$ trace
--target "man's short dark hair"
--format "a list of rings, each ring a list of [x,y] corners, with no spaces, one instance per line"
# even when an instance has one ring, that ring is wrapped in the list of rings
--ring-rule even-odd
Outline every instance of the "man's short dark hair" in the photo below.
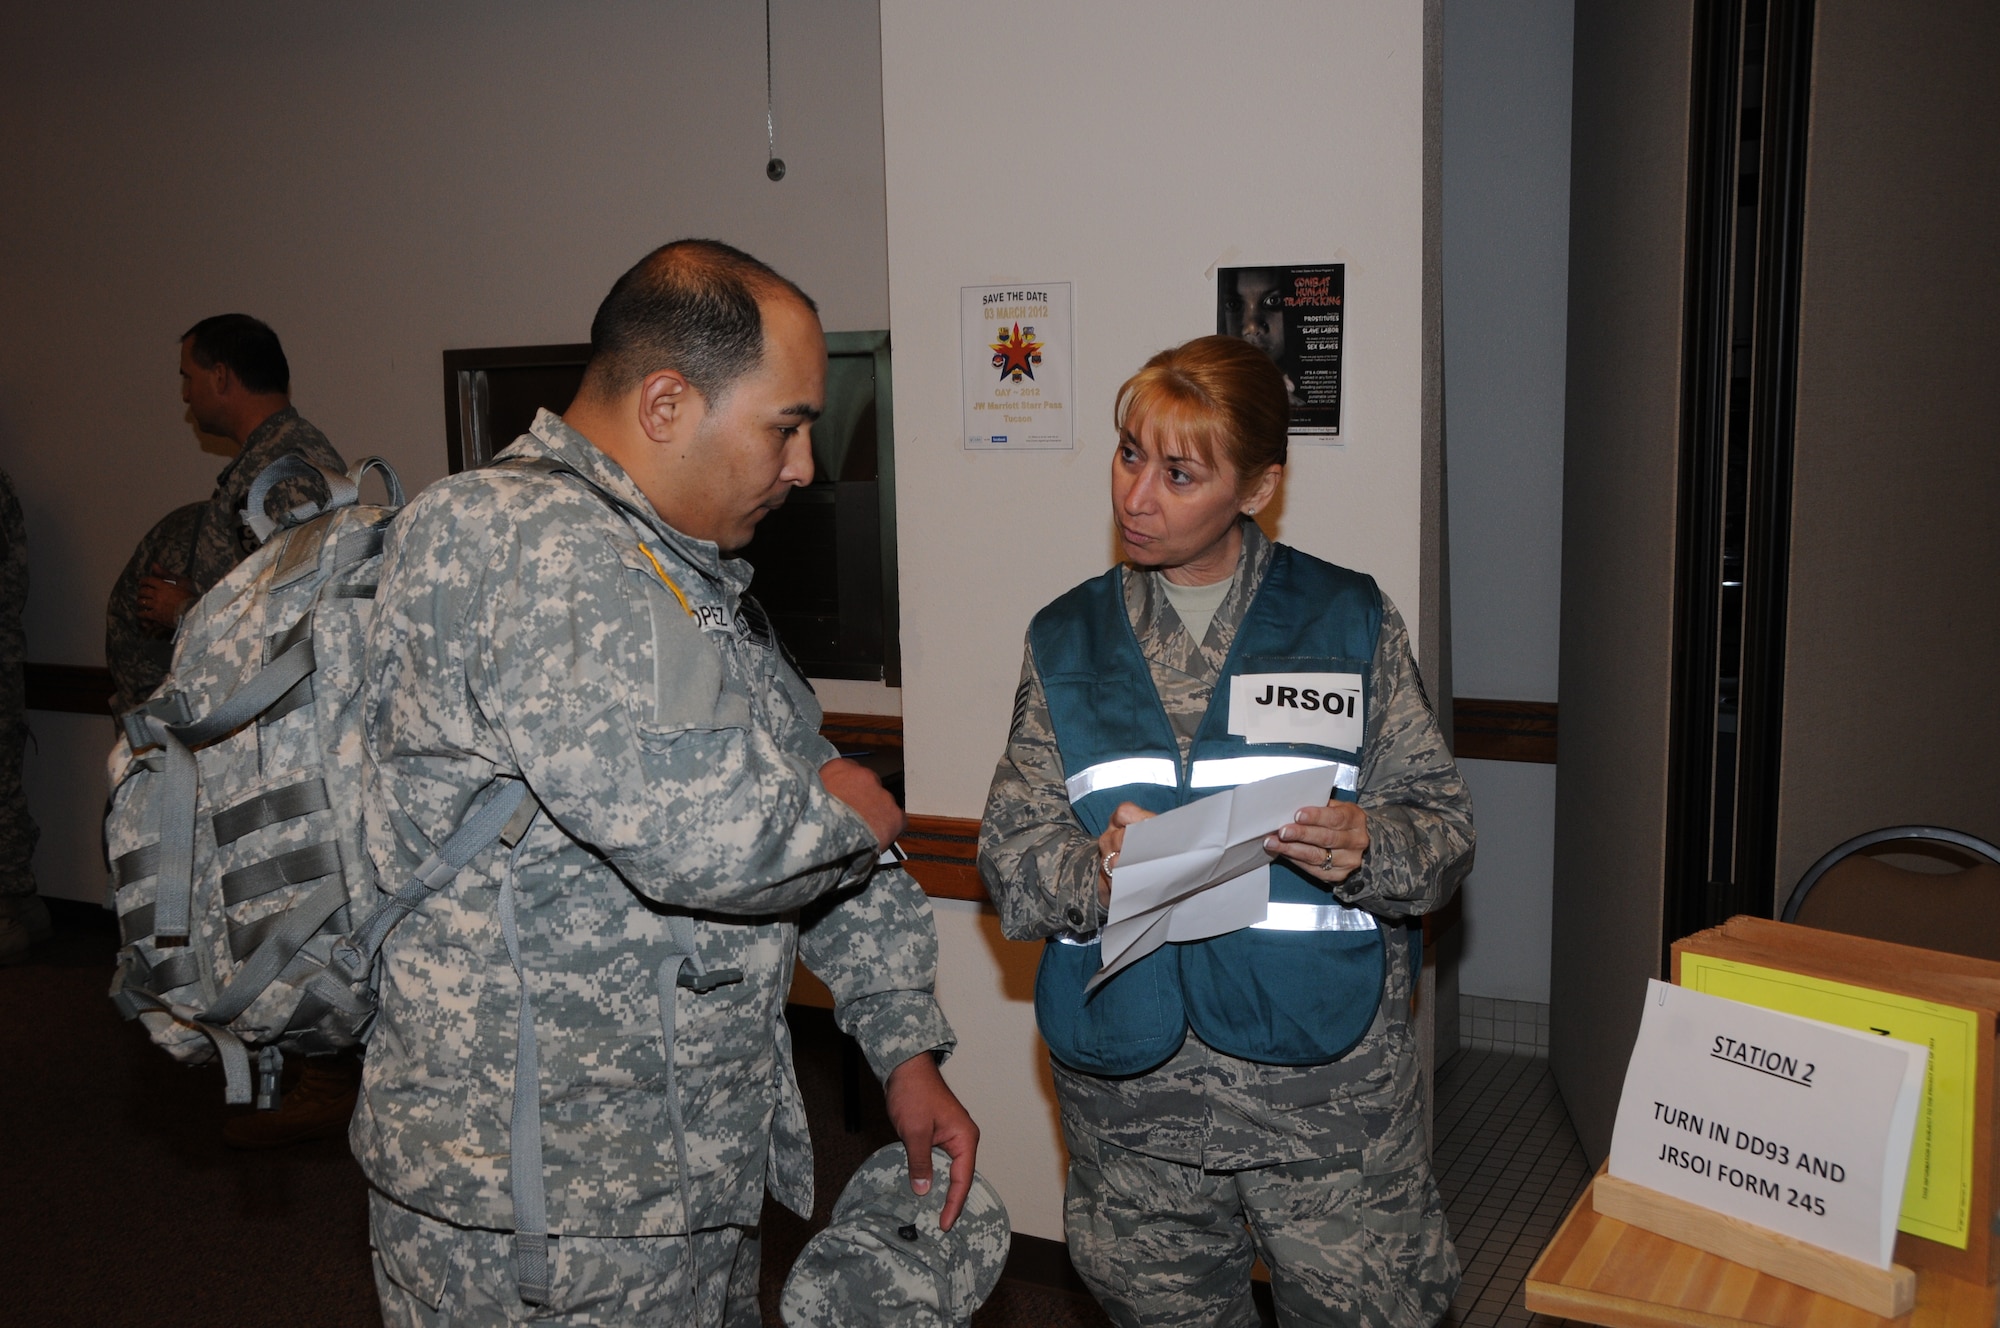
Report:
[[[761,364],[764,343],[759,297],[788,293],[817,314],[817,305],[794,284],[762,262],[733,247],[714,240],[692,239],[669,243],[647,255],[618,279],[596,312],[591,329],[591,354],[582,391],[602,401],[617,398],[660,369],[676,369],[711,405],[718,403],[738,379]]]
[[[234,313],[205,318],[183,333],[180,341],[192,343],[189,349],[197,365],[208,369],[219,363],[225,364],[244,387],[255,394],[289,393],[289,364],[276,334],[268,325],[249,315]]]

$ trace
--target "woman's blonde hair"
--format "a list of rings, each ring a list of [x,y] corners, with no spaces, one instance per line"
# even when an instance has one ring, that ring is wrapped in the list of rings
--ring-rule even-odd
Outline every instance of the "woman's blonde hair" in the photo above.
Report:
[[[1211,334],[1158,353],[1119,388],[1113,418],[1122,435],[1152,421],[1210,465],[1224,460],[1235,470],[1239,489],[1272,465],[1285,465],[1290,406],[1282,373],[1266,354],[1238,338]]]

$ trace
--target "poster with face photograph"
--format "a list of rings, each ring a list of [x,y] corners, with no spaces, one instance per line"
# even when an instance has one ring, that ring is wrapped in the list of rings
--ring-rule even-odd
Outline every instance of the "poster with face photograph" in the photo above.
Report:
[[[1332,440],[1340,435],[1341,359],[1343,328],[1344,264],[1307,266],[1223,267],[1217,271],[1217,333],[1243,339],[1268,354],[1284,374],[1291,405],[1290,434]]]

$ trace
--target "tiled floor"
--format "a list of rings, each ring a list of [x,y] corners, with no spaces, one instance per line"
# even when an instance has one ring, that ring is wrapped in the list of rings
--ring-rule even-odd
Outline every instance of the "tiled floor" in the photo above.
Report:
[[[1543,1058],[1469,1048],[1439,1068],[1436,1084],[1434,1160],[1452,1237],[1463,1266],[1463,1280],[1445,1325],[1457,1328],[1553,1328],[1564,1322],[1527,1312],[1521,1291],[1528,1269],[1589,1179],[1588,1165]]]

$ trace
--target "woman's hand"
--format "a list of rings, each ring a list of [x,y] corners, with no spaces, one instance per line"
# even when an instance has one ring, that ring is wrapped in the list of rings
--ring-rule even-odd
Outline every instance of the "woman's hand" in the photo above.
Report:
[[[1158,815],[1127,801],[1117,807],[1106,830],[1098,838],[1098,890],[1100,910],[1108,908],[1111,891],[1111,872],[1128,826]]]
[[[1301,808],[1292,821],[1264,840],[1265,851],[1317,879],[1330,884],[1341,882],[1360,867],[1370,842],[1366,814],[1357,804],[1335,800],[1323,806]]]

